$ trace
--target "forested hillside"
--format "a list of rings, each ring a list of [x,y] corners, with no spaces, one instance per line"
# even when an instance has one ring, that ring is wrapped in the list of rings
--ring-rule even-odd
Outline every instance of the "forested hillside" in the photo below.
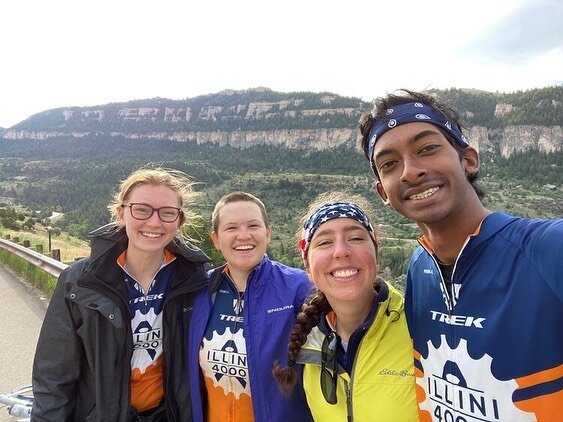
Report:
[[[551,126],[563,124],[563,87],[559,86],[511,93],[494,93],[483,91],[458,89],[440,90],[432,90],[431,92],[442,98],[446,98],[453,107],[460,112],[466,126],[484,126],[490,128],[498,128],[513,125],[534,125]]]
[[[216,201],[224,194],[234,190],[244,190],[257,195],[267,204],[275,232],[269,252],[273,258],[295,265],[301,265],[293,237],[298,219],[315,196],[330,190],[346,190],[363,196],[373,203],[382,242],[382,266],[387,277],[398,278],[403,274],[419,232],[417,226],[383,205],[373,193],[373,179],[367,163],[357,148],[357,121],[360,114],[370,103],[329,93],[280,93],[261,88],[242,91],[229,91],[178,101],[158,98],[92,107],[56,109],[40,113],[5,131],[0,140],[0,206],[11,207],[10,215],[17,209],[38,217],[5,220],[6,224],[31,230],[35,220],[54,225],[84,239],[89,231],[109,220],[106,206],[117,184],[135,168],[157,165],[181,170],[194,177],[203,196],[196,208],[203,220],[201,227],[191,235],[202,239],[202,247],[220,263],[208,239],[210,213]],[[458,109],[467,126],[474,127],[481,151],[481,183],[488,192],[487,206],[492,210],[503,209],[522,216],[551,218],[563,216],[563,157],[561,137],[563,86],[506,94],[457,89],[431,91]],[[44,218],[54,211],[63,213],[63,217],[53,222]]]
[[[295,265],[301,265],[293,237],[298,218],[315,195],[330,190],[347,190],[364,196],[373,203],[377,221],[383,240],[383,268],[387,268],[388,277],[399,277],[404,271],[419,232],[417,227],[380,203],[373,192],[373,179],[366,161],[357,150],[343,147],[329,151],[292,150],[262,146],[243,150],[211,144],[179,143],[171,141],[95,139],[64,139],[32,142],[0,140],[0,205],[23,205],[31,210],[43,211],[43,216],[52,211],[62,212],[65,216],[54,224],[73,234],[84,238],[90,230],[108,221],[109,215],[105,207],[118,182],[134,169],[149,163],[182,170],[199,182],[198,188],[204,195],[197,208],[205,223],[196,234],[207,240],[210,213],[217,199],[222,195],[233,190],[244,190],[255,194],[264,200],[269,210],[274,228],[273,242],[269,252],[273,257]],[[542,154],[536,151],[507,160],[497,156],[483,155],[482,184],[489,193],[488,206],[493,209],[505,209],[520,215],[550,218],[563,215],[562,174],[562,154]],[[201,244],[210,255],[213,251],[209,241]],[[558,187],[554,190],[544,187],[547,183]],[[217,264],[220,257],[213,253]]]

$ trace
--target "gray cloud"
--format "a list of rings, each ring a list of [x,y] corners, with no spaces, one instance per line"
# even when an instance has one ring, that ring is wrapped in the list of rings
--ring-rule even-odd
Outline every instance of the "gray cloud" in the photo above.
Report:
[[[472,58],[477,57],[488,61],[517,62],[527,61],[537,55],[550,50],[563,47],[563,2],[559,0],[531,0],[487,30],[459,51],[464,55]],[[491,2],[491,7],[494,7],[494,2]]]

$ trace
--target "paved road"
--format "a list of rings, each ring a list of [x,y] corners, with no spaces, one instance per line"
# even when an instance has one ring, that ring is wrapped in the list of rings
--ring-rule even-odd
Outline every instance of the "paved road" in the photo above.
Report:
[[[6,268],[0,265],[0,392],[9,392],[16,388],[31,384],[31,377],[32,361],[39,332],[45,312],[46,305],[33,290],[14,277]],[[0,408],[0,422],[10,420],[5,408]]]

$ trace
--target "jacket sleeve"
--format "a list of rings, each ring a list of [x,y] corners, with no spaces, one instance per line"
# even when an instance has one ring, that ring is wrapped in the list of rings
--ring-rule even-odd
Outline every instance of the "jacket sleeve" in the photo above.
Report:
[[[80,323],[78,316],[73,317],[70,306],[74,306],[66,300],[65,295],[67,283],[64,281],[76,270],[71,267],[63,272],[60,277],[46,313],[41,330],[35,354],[33,366],[32,383],[34,395],[34,402],[31,419],[33,421],[65,421],[71,419],[76,399],[76,384],[79,378],[83,357],[81,342],[76,332],[76,328]]]
[[[555,219],[557,220],[546,221],[539,225],[532,233],[525,244],[527,257],[537,266],[538,270],[548,286],[563,303],[563,259],[560,258],[563,256],[563,219]]]

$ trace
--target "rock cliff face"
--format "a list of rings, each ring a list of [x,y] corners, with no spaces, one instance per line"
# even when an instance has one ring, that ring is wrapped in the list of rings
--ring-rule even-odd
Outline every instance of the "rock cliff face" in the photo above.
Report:
[[[228,145],[238,148],[246,148],[263,144],[294,148],[324,150],[342,146],[359,147],[359,135],[356,125],[361,112],[371,105],[358,99],[342,97],[331,94],[294,93],[282,94],[261,88],[254,90],[224,92],[183,101],[156,99],[86,108],[55,109],[40,113],[11,128],[5,130],[2,136],[6,139],[32,139],[102,137],[140,139],[171,140],[181,142],[194,141],[200,144],[210,142],[223,146]],[[551,153],[563,150],[563,135],[562,126],[511,125],[500,129],[493,129],[474,124],[466,130],[466,135],[472,145],[479,150],[501,154],[505,157],[532,149]],[[498,102],[494,111],[495,116],[507,116],[515,109],[512,105]],[[461,110],[466,117],[474,114],[468,110]]]
[[[324,150],[342,146],[359,148],[359,134],[357,129],[345,128],[322,128],[318,129],[296,129],[252,131],[216,131],[208,132],[198,131],[120,132],[116,131],[107,133],[86,131],[82,132],[74,131],[70,132],[62,131],[36,131],[7,129],[3,136],[7,139],[30,139],[45,140],[51,138],[61,138],[65,137],[82,138],[92,136],[107,136],[116,138],[168,140],[181,142],[194,141],[200,144],[210,142],[223,146],[227,145],[238,148],[247,148],[257,145],[272,145],[290,148],[305,148],[317,150]],[[504,130],[490,129],[480,126],[471,127],[465,131],[471,144],[479,151],[498,153],[507,158],[514,154],[531,150],[537,150],[548,153],[563,151],[563,128],[559,126],[552,127],[524,126],[507,126]]]
[[[522,125],[523,126],[509,126],[504,129],[502,133],[502,137],[499,143],[500,152],[503,156],[508,158],[515,153],[524,152],[535,149],[543,152],[550,153],[557,152],[562,150],[563,131],[561,126],[550,127]]]
[[[108,136],[116,138],[169,140],[181,142],[194,141],[200,144],[212,142],[222,146],[228,145],[237,148],[247,148],[258,145],[272,145],[290,148],[308,148],[316,150],[324,150],[344,145],[355,146],[360,143],[357,137],[357,130],[344,128],[342,129],[295,129],[264,131],[235,131],[231,132],[225,131],[201,132],[146,132],[142,133],[120,132],[101,133],[81,132],[9,130],[3,135],[7,139],[19,140],[28,139],[46,140],[50,138],[61,138],[65,137],[82,138],[89,136]]]
[[[500,129],[488,129],[482,126],[478,126],[472,127],[467,130],[467,136],[471,145],[475,147],[479,150],[496,153],[508,158],[516,153],[526,152],[530,150],[538,150],[545,153],[551,153],[563,151],[563,126],[548,126],[515,125]]]

